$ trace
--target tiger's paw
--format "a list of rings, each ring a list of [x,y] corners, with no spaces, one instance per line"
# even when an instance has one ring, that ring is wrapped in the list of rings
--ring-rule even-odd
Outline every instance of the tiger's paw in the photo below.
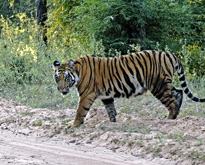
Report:
[[[77,127],[77,125],[73,124],[69,124],[63,129],[67,129]]]
[[[71,129],[81,126],[76,124],[71,123],[73,124],[68,124],[68,125],[64,127],[64,132],[67,133],[69,129],[70,130],[73,130]]]
[[[69,125],[65,126],[63,130],[64,130],[64,133],[67,133],[69,129],[71,129],[76,127],[78,127],[73,124],[67,124]]]

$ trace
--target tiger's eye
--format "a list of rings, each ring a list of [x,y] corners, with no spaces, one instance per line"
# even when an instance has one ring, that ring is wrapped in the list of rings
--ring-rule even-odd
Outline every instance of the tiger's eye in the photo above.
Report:
[[[69,78],[68,74],[65,74],[64,77],[64,78],[66,82]]]
[[[55,75],[55,80],[58,81],[59,81],[59,79],[58,75]]]

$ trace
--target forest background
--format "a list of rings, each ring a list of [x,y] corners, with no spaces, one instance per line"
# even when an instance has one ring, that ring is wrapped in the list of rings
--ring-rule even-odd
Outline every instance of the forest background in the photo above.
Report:
[[[58,60],[62,62],[81,56],[88,54],[94,54],[97,56],[114,56],[146,49],[169,51],[180,58],[185,69],[188,81],[195,81],[204,88],[205,64],[205,55],[204,51],[205,37],[205,1],[199,0],[96,0],[14,0],[0,0],[0,93],[1,97],[15,100],[34,107],[47,107],[56,108],[69,106],[64,104],[65,100],[59,98],[59,93],[56,92],[53,76],[52,64],[54,60]],[[45,15],[43,15],[43,23],[39,21],[37,8],[42,3],[46,6]],[[76,107],[78,95],[72,95],[67,100],[70,107]]]

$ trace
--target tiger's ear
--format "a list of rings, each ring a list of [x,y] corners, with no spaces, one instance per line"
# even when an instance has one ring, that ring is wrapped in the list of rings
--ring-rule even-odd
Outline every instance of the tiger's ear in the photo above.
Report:
[[[70,71],[74,71],[74,62],[75,61],[71,60],[69,62],[69,68],[72,70]]]
[[[53,62],[53,67],[54,69],[59,66],[60,66],[60,62],[56,61]]]
[[[60,62],[56,61],[55,60],[53,64],[56,68],[56,66],[60,66]]]

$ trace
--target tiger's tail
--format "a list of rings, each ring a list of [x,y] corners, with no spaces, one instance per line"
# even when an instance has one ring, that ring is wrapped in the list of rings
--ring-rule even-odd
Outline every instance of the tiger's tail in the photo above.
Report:
[[[183,89],[183,90],[188,97],[192,100],[196,102],[205,102],[205,98],[201,99],[194,96],[193,95],[189,90],[188,86],[185,80],[184,70],[182,65],[180,61],[178,59],[178,65],[177,72],[179,77],[180,83]]]

